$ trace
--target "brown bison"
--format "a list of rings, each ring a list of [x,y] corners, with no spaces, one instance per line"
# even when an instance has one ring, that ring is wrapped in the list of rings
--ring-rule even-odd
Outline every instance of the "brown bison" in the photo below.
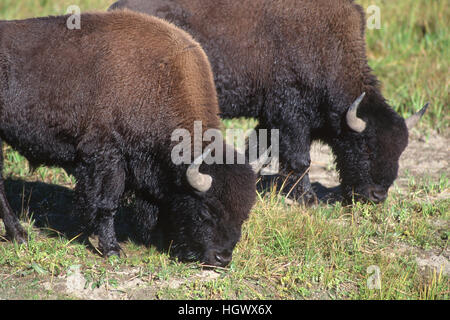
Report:
[[[109,10],[127,8],[167,19],[191,34],[201,43],[212,63],[222,116],[226,118],[239,117],[253,117],[259,120],[259,128],[280,129],[280,162],[285,176],[289,176],[288,184],[293,185],[303,177],[291,194],[308,202],[314,201],[316,197],[311,187],[307,172],[310,165],[310,145],[313,140],[320,140],[330,145],[336,157],[344,197],[348,200],[356,199],[380,202],[386,199],[389,188],[397,177],[399,157],[408,144],[408,130],[425,111],[426,107],[407,122],[390,107],[382,96],[378,83],[367,62],[365,43],[365,17],[362,8],[350,0],[118,0]]]
[[[70,30],[67,26],[68,16],[52,17],[0,22],[0,137],[27,158],[34,167],[41,165],[62,167],[76,177],[76,203],[79,207],[83,223],[79,230],[85,238],[94,232],[98,232],[100,249],[105,256],[119,255],[120,250],[114,230],[114,217],[124,192],[129,190],[135,194],[137,206],[134,219],[146,227],[143,237],[147,237],[157,225],[161,225],[173,254],[181,259],[201,261],[208,264],[224,266],[230,262],[233,249],[240,237],[242,223],[246,220],[255,199],[255,175],[248,163],[231,165],[206,164],[202,161],[206,154],[202,155],[192,164],[174,165],[170,154],[175,143],[170,136],[177,129],[193,130],[194,121],[201,121],[204,129],[220,129],[219,109],[210,65],[200,45],[187,33],[160,19],[129,11],[107,13],[88,13],[81,15],[81,29]],[[5,196],[3,182],[0,178],[0,215],[5,224],[7,236],[20,242],[26,241],[27,236],[12,211]]]

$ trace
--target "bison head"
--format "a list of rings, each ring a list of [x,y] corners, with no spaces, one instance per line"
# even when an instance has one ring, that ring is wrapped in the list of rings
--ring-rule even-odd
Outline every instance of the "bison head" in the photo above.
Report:
[[[208,165],[196,159],[186,172],[186,188],[178,191],[170,196],[171,200],[165,213],[160,216],[160,221],[163,228],[163,236],[167,244],[170,254],[184,261],[200,261],[206,265],[217,266],[227,266],[231,260],[233,250],[240,238],[242,224],[246,220],[255,200],[255,190],[256,176],[249,164],[214,164]]]
[[[389,107],[381,96],[375,94],[365,97],[365,92],[350,107],[343,122],[345,123],[340,135],[333,139],[332,146],[336,156],[337,166],[340,173],[344,198],[349,201],[353,199],[360,201],[368,200],[377,203],[382,202],[387,198],[388,190],[393,183],[397,176],[400,156],[408,144],[408,130],[413,127],[426,111],[428,104],[420,111],[410,118],[405,120]]]

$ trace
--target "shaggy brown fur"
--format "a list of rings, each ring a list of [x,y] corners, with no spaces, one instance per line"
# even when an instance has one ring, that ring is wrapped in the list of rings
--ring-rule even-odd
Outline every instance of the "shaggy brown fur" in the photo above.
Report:
[[[62,167],[77,177],[77,200],[85,221],[82,231],[87,235],[97,229],[103,251],[106,255],[118,254],[118,246],[112,225],[121,196],[127,189],[135,192],[140,207],[138,214],[155,223],[164,215],[175,245],[179,241],[180,257],[198,258],[211,264],[219,263],[216,259],[224,250],[226,257],[221,261],[228,261],[240,233],[240,226],[247,216],[254,200],[254,175],[249,165],[223,166],[203,164],[201,170],[213,176],[213,187],[204,194],[197,193],[186,181],[186,165],[175,166],[171,160],[171,134],[176,129],[185,128],[193,134],[194,121],[202,121],[203,129],[220,128],[219,112],[212,72],[207,58],[200,45],[185,32],[162,20],[137,13],[124,11],[109,13],[86,13],[81,16],[81,30],[69,30],[66,26],[67,16],[0,22],[0,137],[23,154],[35,167],[41,164]],[[1,213],[9,237],[22,241],[27,238],[1,192]],[[199,219],[214,210],[208,225],[198,224],[206,218]],[[148,225],[148,234],[154,225]]]

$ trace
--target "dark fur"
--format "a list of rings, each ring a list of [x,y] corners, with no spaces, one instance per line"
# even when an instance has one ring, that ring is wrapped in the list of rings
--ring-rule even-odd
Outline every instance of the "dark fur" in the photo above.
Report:
[[[82,14],[80,31],[66,29],[67,16],[0,22],[0,137],[26,157],[34,166],[43,165],[63,167],[77,178],[76,192],[77,200],[84,223],[80,230],[86,236],[97,230],[101,249],[105,255],[119,254],[119,248],[113,228],[114,216],[125,191],[134,191],[137,200],[136,223],[146,225],[142,235],[146,239],[158,222],[164,227],[167,242],[171,242],[171,253],[183,259],[197,259],[209,264],[225,265],[231,258],[231,253],[240,235],[241,225],[247,217],[255,199],[255,176],[249,165],[202,165],[200,171],[213,177],[213,187],[205,193],[196,192],[188,183],[185,176],[187,165],[174,165],[171,160],[171,134],[176,129],[184,128],[192,132],[194,121],[203,121],[203,129],[220,128],[219,111],[212,73],[206,56],[199,44],[183,31],[160,19],[129,11]],[[2,180],[0,180],[0,212],[10,238],[25,242],[26,236],[6,201]]]
[[[393,111],[382,96],[376,79],[367,63],[365,43],[365,19],[363,9],[350,0],[145,0],[119,0],[110,9],[128,8],[165,18],[192,34],[202,45],[212,64],[223,117],[254,117],[258,119],[260,128],[280,129],[280,159],[285,175],[292,170],[291,182],[296,181],[310,166],[310,145],[313,140],[321,140],[331,146],[335,155],[345,197],[350,200],[354,196],[359,199],[383,200],[397,175],[399,156],[408,144],[408,132],[403,118]],[[345,120],[347,109],[363,92],[367,94],[357,114],[369,124],[362,134],[352,132]],[[293,194],[308,201],[315,199],[307,173]]]

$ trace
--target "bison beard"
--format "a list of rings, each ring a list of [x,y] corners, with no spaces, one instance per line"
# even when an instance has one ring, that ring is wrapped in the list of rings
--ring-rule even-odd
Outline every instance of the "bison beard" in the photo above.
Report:
[[[307,172],[310,165],[310,146],[313,140],[320,140],[330,145],[336,157],[344,197],[349,201],[353,199],[380,202],[385,199],[389,188],[397,177],[399,157],[408,144],[408,131],[404,119],[392,110],[381,94],[378,83],[367,62],[365,43],[365,19],[363,9],[350,0],[318,0],[314,1],[296,0],[120,0],[111,6],[110,10],[127,8],[164,18],[189,32],[201,43],[211,62],[223,118],[252,117],[259,119],[258,128],[280,129],[280,162],[283,179],[287,177],[285,191],[293,189],[291,195],[308,203],[314,202],[316,198],[311,186]],[[364,91],[365,97],[359,102],[359,108],[350,108]]]
[[[67,17],[53,17],[14,21],[0,21],[0,137],[22,154],[35,166],[42,165],[62,167],[76,178],[76,203],[83,222],[78,229],[85,239],[94,232],[98,232],[100,249],[105,256],[119,255],[120,249],[114,230],[114,218],[123,194],[128,191],[136,195],[136,211],[133,218],[143,239],[148,240],[156,228],[162,229],[172,254],[184,260],[199,260],[210,265],[224,266],[229,263],[233,249],[239,239],[242,224],[247,218],[255,199],[255,175],[249,164],[233,165],[202,164],[194,168],[187,165],[175,165],[171,160],[171,150],[175,143],[170,140],[174,129],[185,129],[192,133],[194,121],[202,121],[203,130],[220,129],[219,111],[212,73],[206,56],[200,46],[186,33],[163,20],[132,12],[82,14],[82,30],[69,30],[66,26]],[[0,179],[0,217],[4,222],[8,238],[24,243],[28,238],[5,198],[3,179]]]

